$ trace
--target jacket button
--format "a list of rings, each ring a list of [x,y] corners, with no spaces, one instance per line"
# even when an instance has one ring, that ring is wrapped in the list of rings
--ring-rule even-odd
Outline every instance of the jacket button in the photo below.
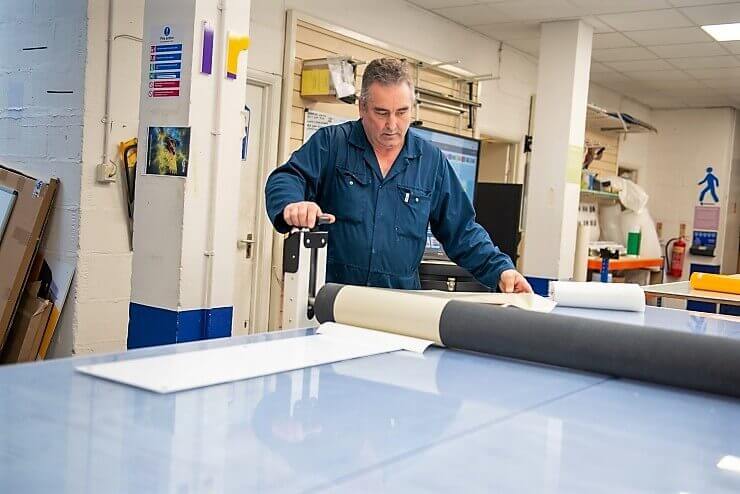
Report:
[[[350,180],[349,183],[349,185],[353,185],[354,183],[354,181]]]

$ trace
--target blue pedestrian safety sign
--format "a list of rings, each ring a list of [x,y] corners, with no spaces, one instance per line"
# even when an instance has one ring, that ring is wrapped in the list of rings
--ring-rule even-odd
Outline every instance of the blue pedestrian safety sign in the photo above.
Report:
[[[705,185],[705,187],[701,190],[699,198],[699,203],[704,204],[707,193],[709,193],[714,203],[719,203],[719,198],[716,190],[719,185],[719,180],[713,173],[713,167],[706,167],[706,175],[702,181],[698,182],[698,185]]]

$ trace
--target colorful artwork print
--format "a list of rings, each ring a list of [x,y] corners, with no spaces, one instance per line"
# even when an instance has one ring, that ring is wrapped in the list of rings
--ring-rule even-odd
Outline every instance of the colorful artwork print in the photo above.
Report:
[[[182,177],[186,177],[189,163],[190,127],[150,127],[148,139],[148,153],[146,173],[150,175],[164,175]]]

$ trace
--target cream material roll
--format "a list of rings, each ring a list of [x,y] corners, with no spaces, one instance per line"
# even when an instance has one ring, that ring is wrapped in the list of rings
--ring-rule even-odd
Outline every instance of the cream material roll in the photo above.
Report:
[[[588,247],[589,239],[585,231],[586,227],[580,223],[577,228],[575,257],[574,262],[574,273],[573,277],[576,282],[584,282],[587,280],[588,268],[588,257],[589,249]]]
[[[347,285],[337,294],[334,306],[334,319],[344,324],[400,334],[441,344],[439,325],[442,312],[449,300],[442,298],[430,297],[416,293],[397,293],[397,291]]]
[[[638,284],[610,283],[554,281],[551,285],[553,299],[559,306],[598,309],[605,309],[643,312],[645,308],[645,297],[643,289]]]

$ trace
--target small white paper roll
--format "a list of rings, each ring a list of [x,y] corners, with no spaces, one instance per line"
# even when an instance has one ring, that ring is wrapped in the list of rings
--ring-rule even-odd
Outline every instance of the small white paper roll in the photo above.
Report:
[[[559,306],[583,308],[602,309],[645,312],[645,297],[643,289],[638,284],[614,283],[584,282],[553,281],[551,285],[553,299]]]

